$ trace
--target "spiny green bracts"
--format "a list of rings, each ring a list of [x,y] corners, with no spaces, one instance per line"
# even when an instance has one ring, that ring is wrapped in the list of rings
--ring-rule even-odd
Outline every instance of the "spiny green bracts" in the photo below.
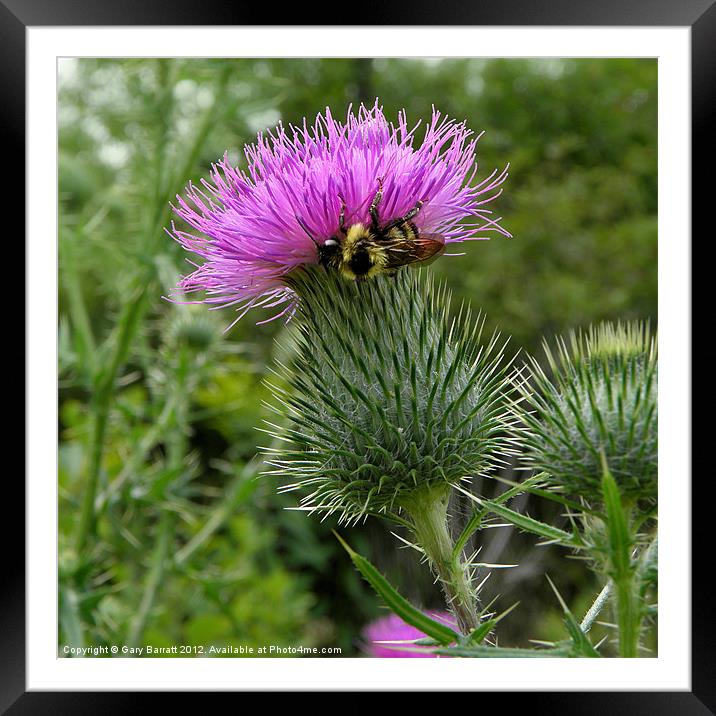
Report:
[[[319,269],[296,271],[288,280],[300,298],[296,327],[297,357],[293,366],[281,370],[289,389],[272,386],[280,407],[275,411],[291,420],[288,427],[271,426],[275,437],[290,444],[285,450],[270,450],[274,473],[291,479],[284,490],[309,489],[301,503],[307,510],[338,514],[343,522],[357,521],[370,514],[397,515],[410,503],[411,494],[434,486],[454,484],[490,470],[510,451],[501,392],[507,383],[503,352],[496,335],[485,345],[479,341],[484,320],[472,321],[468,310],[452,321],[448,318],[449,294],[417,271],[402,271],[394,278],[385,277],[363,282],[350,282]]]
[[[657,393],[658,363],[656,341],[646,324],[600,324],[583,333],[571,333],[566,340],[558,338],[555,352],[545,343],[545,351],[553,378],[549,377],[534,358],[530,358],[526,373],[515,380],[523,400],[512,405],[517,425],[516,434],[525,447],[525,463],[534,469],[546,472],[569,493],[600,501],[601,451],[624,499],[656,501],[657,492]]]
[[[172,349],[177,350],[185,346],[196,351],[207,351],[221,338],[221,329],[211,317],[204,312],[196,311],[193,306],[189,309],[173,318],[168,323],[166,333],[166,344]]]

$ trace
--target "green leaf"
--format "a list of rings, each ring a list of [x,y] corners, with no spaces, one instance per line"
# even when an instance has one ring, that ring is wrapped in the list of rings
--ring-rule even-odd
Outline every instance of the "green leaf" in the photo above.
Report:
[[[475,645],[480,644],[502,619],[506,617],[510,612],[518,606],[519,602],[518,601],[501,614],[484,622],[470,633],[465,641],[465,645]]]
[[[469,645],[477,645],[482,643],[482,642],[493,629],[498,621],[494,619],[491,619],[484,622],[470,633],[465,642]]]
[[[453,551],[453,558],[458,559],[467,542],[471,535],[481,527],[482,520],[489,511],[484,508],[482,509],[476,509],[455,543]],[[542,476],[533,476],[522,483],[518,483],[495,498],[494,503],[504,503],[517,496],[529,490],[529,488],[540,480]]]
[[[357,553],[334,531],[336,537],[347,552],[358,570],[392,611],[405,621],[436,641],[444,645],[456,642],[460,639],[458,634],[443,624],[432,619],[414,607],[394,589],[382,574],[366,559]]]
[[[572,511],[578,514],[587,514],[600,517],[601,513],[596,510],[590,508],[585,504],[581,504],[567,498],[560,494],[553,491],[536,487],[529,487],[526,491],[532,494],[560,504]]]
[[[431,653],[444,656],[472,658],[568,658],[571,654],[571,649],[567,646],[545,649],[507,648],[479,645],[475,646],[459,646],[434,649]]]
[[[551,501],[556,502],[573,511],[579,514],[583,513],[601,517],[601,513],[584,503],[577,502],[566,497],[560,492],[558,492],[553,489],[546,489],[539,484],[550,484],[550,475],[544,472],[540,472],[521,482],[510,480],[502,476],[494,476],[494,479],[515,489],[522,487],[521,492],[526,492],[530,494],[542,497]],[[504,493],[494,499],[499,502],[503,502]]]
[[[484,504],[487,509],[507,520],[519,528],[538,535],[547,539],[557,541],[561,544],[576,547],[581,546],[574,535],[519,513],[491,500],[485,500]]]
[[[439,646],[439,643],[434,639],[427,637],[415,640],[411,643],[415,646]]]

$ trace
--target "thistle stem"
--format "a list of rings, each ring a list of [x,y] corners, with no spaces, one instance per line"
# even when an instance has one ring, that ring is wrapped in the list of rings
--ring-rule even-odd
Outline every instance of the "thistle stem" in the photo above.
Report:
[[[580,627],[583,632],[587,633],[605,605],[609,597],[613,587],[612,583],[610,580],[602,589],[592,605],[585,615]]]
[[[617,605],[617,621],[619,629],[619,644],[620,656],[626,658],[635,658],[638,654],[638,645],[641,622],[641,612],[638,595],[635,587],[633,571],[625,575],[615,582]]]
[[[616,600],[617,621],[619,632],[619,653],[622,658],[636,658],[638,654],[638,648],[642,617],[641,600],[638,589],[636,565],[633,559],[634,537],[632,530],[632,506],[628,500],[622,499],[623,523],[625,531],[623,546],[618,543],[612,544],[611,554],[613,573],[613,581]]]
[[[157,540],[151,561],[151,567],[147,577],[143,594],[137,611],[130,625],[126,642],[128,646],[135,647],[139,645],[157,594],[163,580],[170,546],[174,535],[174,514],[170,511],[165,509],[160,517]]]
[[[402,505],[411,518],[412,527],[418,546],[423,550],[440,582],[448,605],[455,615],[459,630],[464,634],[468,634],[479,625],[479,617],[476,596],[472,590],[466,568],[462,561],[460,554],[454,555],[454,545],[448,529],[447,514],[449,487],[444,485],[437,487],[430,487],[413,493]]]
[[[145,579],[144,590],[134,618],[130,624],[127,639],[127,646],[134,647],[139,645],[156,598],[162,586],[168,566],[172,565],[170,551],[175,537],[175,513],[165,506],[159,516],[156,542],[150,563],[150,567]],[[175,403],[173,413],[173,428],[166,437],[168,465],[171,470],[180,470],[184,462],[187,448],[186,430],[187,426],[188,400],[179,398]],[[173,389],[177,396],[187,396],[187,378],[191,369],[191,359],[187,349],[183,348],[178,352],[174,369],[174,380]]]
[[[138,295],[124,305],[118,328],[112,356],[107,367],[103,369],[93,399],[94,422],[90,452],[91,456],[88,475],[79,518],[75,544],[75,552],[81,558],[89,543],[93,542],[96,529],[96,520],[95,503],[104,452],[105,435],[116,379],[127,355],[134,335],[146,303],[147,292],[145,287],[139,289]]]

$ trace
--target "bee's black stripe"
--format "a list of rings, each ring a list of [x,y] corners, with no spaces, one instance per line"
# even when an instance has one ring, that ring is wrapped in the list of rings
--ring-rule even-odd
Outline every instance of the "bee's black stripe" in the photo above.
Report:
[[[412,222],[403,222],[392,227],[385,232],[382,237],[383,241],[400,243],[403,242],[412,242],[418,239],[419,235],[418,230]]]

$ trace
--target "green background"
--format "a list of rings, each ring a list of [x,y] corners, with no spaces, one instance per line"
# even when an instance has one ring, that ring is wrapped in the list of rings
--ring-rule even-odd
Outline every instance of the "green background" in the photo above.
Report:
[[[361,628],[383,611],[330,533],[334,523],[283,509],[296,504],[296,495],[279,495],[274,478],[254,478],[261,467],[254,454],[269,438],[257,430],[270,415],[263,381],[282,351],[275,342],[287,329],[279,322],[255,326],[266,315],[250,314],[226,335],[233,314],[163,301],[181,273],[191,271],[184,252],[162,230],[172,220],[169,202],[189,181],[198,182],[227,150],[233,162],[243,162],[242,146],[275,122],[298,123],[329,106],[339,118],[353,104],[380,99],[390,120],[404,107],[410,123],[430,116],[431,105],[485,133],[478,144],[479,179],[510,162],[510,176],[493,207],[515,238],[466,243],[464,257],[441,259],[430,269],[449,283],[457,306],[462,299],[486,313],[488,326],[511,336],[512,349],[538,353],[542,338],[601,319],[657,318],[657,65],[655,60],[397,60],[388,59],[84,60],[60,61],[59,126],[59,410],[60,645],[143,644],[341,646],[344,656],[359,654]],[[500,626],[501,645],[527,646],[530,639],[560,638],[560,610],[543,575],[550,572],[576,612],[587,607],[599,587],[584,565],[509,529],[484,532],[481,561],[519,563],[519,568],[495,571],[484,589],[486,600],[500,593],[502,609],[519,599],[521,604]],[[352,544],[382,569],[417,605],[439,609],[440,597],[427,570],[379,523],[344,531]],[[520,505],[541,518],[562,519],[542,504]],[[484,479],[474,489],[488,495],[502,488]],[[469,508],[457,502],[453,509],[457,528]]]

